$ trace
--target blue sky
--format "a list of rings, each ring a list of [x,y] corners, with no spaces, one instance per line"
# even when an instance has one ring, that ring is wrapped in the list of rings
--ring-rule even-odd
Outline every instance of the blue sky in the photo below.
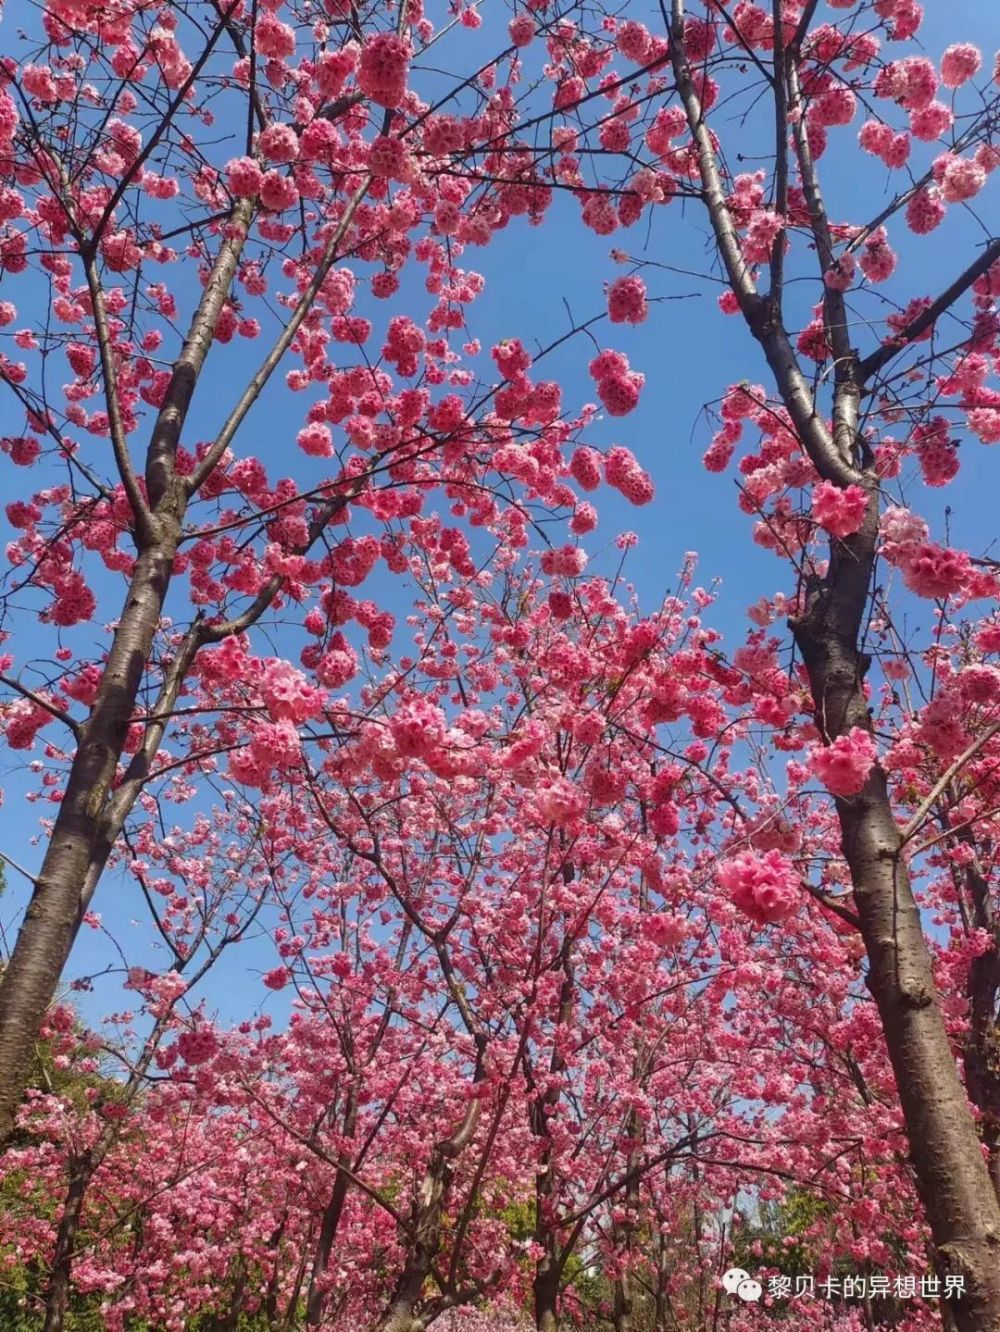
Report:
[[[647,380],[639,409],[625,420],[599,422],[591,433],[593,443],[629,445],[656,481],[657,499],[645,509],[633,509],[607,489],[597,495],[601,526],[586,542],[594,567],[609,571],[618,560],[613,538],[625,527],[640,535],[625,572],[650,610],[673,584],[686,551],[698,550],[700,582],[721,579],[721,598],[711,620],[731,639],[745,632],[745,608],[761,597],[789,587],[789,568],[750,541],[751,522],[737,508],[733,474],[711,477],[700,464],[711,430],[701,411],[735,380],[768,383],[761,356],[738,318],[723,318],[716,309],[717,283],[668,271],[664,265],[698,274],[709,268],[706,222],[699,204],[675,202],[629,230],[602,239],[581,227],[576,201],[560,192],[541,229],[517,220],[485,249],[468,249],[460,262],[486,276],[486,292],[470,308],[470,330],[487,347],[504,337],[519,337],[531,348],[544,346],[568,331],[567,306],[577,324],[604,310],[603,284],[626,271],[609,257],[612,248],[623,249],[641,263],[652,303],[650,319],[636,329],[601,324],[594,331],[601,344],[625,351]],[[981,234],[973,218],[953,212],[945,226],[928,238],[911,237],[897,224],[890,235],[902,257],[897,276],[882,290],[900,303],[938,290],[971,259]],[[990,545],[996,529],[989,451],[974,441],[962,448],[963,471],[953,488],[920,496],[920,507],[933,521],[950,505],[955,539],[979,551]],[[834,131],[821,167],[829,212],[836,221],[865,222],[887,198],[887,172],[857,152],[854,139],[860,116],[853,129]],[[976,40],[991,61],[997,30],[995,7],[981,0],[930,1],[920,41],[935,58],[952,40]],[[257,453],[276,473],[295,465],[286,391],[279,385],[265,393],[240,443],[240,453]],[[0,848],[30,868],[38,866],[42,850],[31,834],[39,807],[23,805],[23,779],[9,771],[19,757],[5,752],[0,777],[8,792],[0,813]],[[192,424],[194,439],[206,436],[229,404],[225,392],[261,353],[259,344],[236,343],[218,351],[210,384],[203,387]],[[243,1016],[239,977],[275,964],[272,948],[242,946],[210,981],[207,996],[224,1017]],[[595,349],[586,337],[576,337],[545,362],[544,377],[560,380],[568,406],[594,399],[593,386],[585,368]],[[123,901],[118,875],[108,875],[93,904],[117,934],[131,934],[130,916],[142,917],[141,903]],[[429,309],[432,299],[421,290],[422,274],[416,270],[392,305],[361,300],[358,312],[372,315],[380,329],[390,314]],[[69,976],[100,970],[108,960],[105,937],[85,929],[70,964]],[[741,128],[734,108],[731,123],[722,117],[716,131],[745,152],[761,150],[753,116]],[[16,873],[8,871],[8,889],[0,913],[8,937],[25,898]],[[366,586],[364,596],[399,599],[401,589],[382,572]],[[118,1003],[104,986],[82,1004],[93,1017]],[[11,645],[20,659],[31,653],[35,634],[26,618]],[[0,400],[0,429],[15,429],[21,424],[10,399]],[[33,323],[34,315],[14,281],[9,295],[22,306],[17,328]],[[626,12],[657,29],[657,9],[636,3]],[[8,23],[0,50],[21,50]],[[486,4],[483,42],[492,41],[493,20]],[[116,591],[101,613],[110,619],[119,595]],[[7,464],[5,484],[24,484]],[[809,303],[816,298],[815,286],[802,286]],[[0,512],[0,540],[11,535]],[[924,623],[931,624],[931,605],[923,603]],[[861,329],[860,347],[873,345]]]

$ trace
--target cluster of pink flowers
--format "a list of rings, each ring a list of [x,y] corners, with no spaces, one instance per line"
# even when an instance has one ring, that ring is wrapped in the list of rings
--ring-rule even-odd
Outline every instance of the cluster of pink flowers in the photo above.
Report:
[[[254,197],[259,193],[263,177],[263,172],[258,162],[250,157],[244,156],[232,159],[225,165],[225,176],[228,189],[236,197]]]
[[[930,297],[920,297],[912,299],[902,310],[889,315],[886,320],[887,326],[894,335],[898,339],[931,304]],[[919,342],[930,340],[933,330],[933,323],[912,341]]]
[[[587,446],[580,446],[574,452],[570,461],[570,473],[584,491],[593,491],[597,489],[601,480],[601,455],[595,450]]]
[[[919,596],[936,599],[942,599],[962,591],[974,571],[968,553],[927,542],[909,545],[900,552],[899,561],[906,586]]]
[[[957,43],[948,47],[942,57],[940,66],[942,82],[949,88],[957,88],[976,75],[983,64],[980,51],[971,43]]]
[[[550,576],[577,577],[586,569],[587,557],[582,548],[567,543],[559,548],[544,552],[540,560],[540,566],[543,572]]]
[[[923,142],[932,142],[944,135],[951,127],[954,121],[954,117],[949,107],[936,100],[926,107],[910,113],[910,127],[914,137]]]
[[[627,59],[636,64],[644,64],[650,57],[653,45],[653,37],[644,24],[634,20],[627,20],[618,27],[615,39],[615,43],[620,53]]]
[[[785,220],[780,214],[770,209],[757,208],[751,213],[746,234],[743,241],[743,253],[748,262],[754,264],[769,263],[774,241],[784,230]]]
[[[289,717],[275,722],[263,723],[256,727],[250,745],[250,754],[259,771],[267,776],[274,767],[284,771],[294,768],[301,760],[301,742],[294,722]]]
[[[984,444],[995,444],[1000,443],[1000,407],[970,408],[965,417],[969,428]]]
[[[857,106],[857,96],[846,86],[841,85],[832,88],[816,97],[809,109],[809,119],[811,124],[826,127],[844,126],[850,124],[856,114]]]
[[[645,137],[647,146],[653,154],[659,157],[666,157],[672,152],[672,142],[686,132],[687,126],[686,115],[682,107],[673,106],[659,109]]]
[[[934,99],[938,85],[937,73],[931,60],[921,56],[911,56],[892,62],[884,67],[876,78],[874,89],[876,97],[890,98],[908,110],[920,110],[928,106]]]
[[[280,163],[287,163],[298,159],[300,149],[298,136],[291,125],[283,123],[270,124],[262,133],[259,142],[261,151],[268,160]]]
[[[717,877],[720,885],[730,896],[737,907],[753,920],[762,924],[779,922],[789,917],[796,909],[799,899],[799,877],[791,863],[777,850],[762,852],[747,850],[725,860],[717,868]]]
[[[405,94],[410,61],[412,53],[409,44],[394,33],[382,33],[370,38],[362,48],[357,75],[358,87],[376,103],[388,109],[393,109],[399,106]]]
[[[906,133],[893,130],[891,126],[877,120],[868,120],[863,125],[858,136],[860,145],[865,151],[879,158],[887,167],[897,169],[904,166],[910,155],[910,140]]]
[[[512,44],[520,49],[529,45],[533,39],[537,30],[534,19],[528,13],[521,13],[510,21],[508,30]]]
[[[933,187],[926,187],[917,191],[908,202],[905,212],[905,218],[908,226],[916,235],[926,235],[935,229],[943,219],[947,210],[939,191]]]
[[[422,759],[427,757],[441,746],[447,729],[445,718],[440,708],[422,698],[416,698],[402,704],[391,719],[390,730],[397,752],[404,757]]]
[[[212,1028],[205,1026],[197,1026],[190,1030],[181,1032],[176,1041],[177,1052],[188,1065],[193,1066],[205,1063],[215,1055],[219,1048],[219,1040]]]
[[[640,277],[633,275],[620,278],[610,284],[607,291],[609,316],[611,322],[637,324],[642,322],[647,318],[648,312],[645,284]]]
[[[952,153],[944,153],[937,158],[933,165],[933,173],[943,199],[949,203],[962,203],[976,196],[986,183],[987,173],[984,167],[974,158],[963,157]]]
[[[578,536],[587,534],[595,529],[598,524],[598,516],[597,511],[593,505],[587,502],[577,502],[570,523],[570,529],[573,534]]]
[[[833,290],[845,292],[851,288],[855,278],[856,262],[853,253],[845,252],[833,261],[829,269],[824,272],[824,281],[827,287]]]
[[[888,242],[887,232],[884,227],[879,227],[867,237],[858,260],[859,266],[870,282],[879,283],[889,280],[896,268],[898,258]]]
[[[940,487],[949,483],[958,474],[960,466],[957,447],[951,437],[949,424],[946,418],[938,416],[919,424],[914,428],[909,442],[917,451],[918,460],[925,484],[932,487]]]
[[[633,504],[639,506],[650,502],[654,497],[655,491],[653,483],[648,473],[641,468],[631,451],[621,446],[614,446],[608,453],[605,459],[605,479],[608,484],[617,490]]]
[[[27,699],[19,699],[7,706],[2,715],[2,728],[8,747],[14,750],[29,750],[33,748],[35,739],[39,730],[52,721],[52,714],[42,707]]]
[[[260,693],[267,711],[273,720],[289,720],[297,724],[322,715],[325,699],[323,692],[310,684],[304,675],[288,662],[277,658],[271,658],[264,663],[260,679]]]
[[[645,375],[630,369],[628,358],[623,353],[607,350],[602,352],[590,362],[588,369],[596,384],[598,394],[609,415],[617,417],[627,415],[637,406],[641,390],[645,382]]]
[[[80,571],[68,569],[56,578],[53,585],[55,597],[45,616],[52,622],[65,628],[91,619],[96,611],[96,598]]]
[[[321,683],[331,689],[339,689],[356,675],[358,667],[357,655],[339,631],[332,636],[330,645],[317,664],[316,673]]]
[[[927,523],[905,508],[891,507],[882,515],[881,530],[884,542],[883,551],[888,561],[902,570],[905,586],[918,595],[938,600],[967,590],[976,573],[967,552],[939,546],[929,541]]]
[[[264,174],[259,191],[261,203],[272,212],[285,212],[295,207],[299,200],[299,190],[293,178],[276,169],[272,169]]]
[[[535,790],[535,808],[542,823],[551,823],[557,826],[565,826],[580,818],[586,808],[586,799],[584,793],[567,778],[559,776],[539,783]]]
[[[331,431],[328,426],[320,422],[312,422],[298,432],[296,439],[299,448],[307,455],[317,457],[329,457],[333,455],[334,449]]]
[[[29,63],[23,66],[20,73],[20,83],[23,90],[33,98],[44,103],[59,101],[59,90],[49,65],[37,66]],[[74,87],[71,80],[70,91]]]
[[[1000,699],[1000,672],[997,668],[980,664],[971,664],[963,669],[957,677],[957,687],[962,696],[968,703],[978,706],[994,706]]]
[[[854,727],[828,744],[816,744],[809,750],[808,767],[833,795],[847,797],[857,794],[862,788],[876,760],[877,752],[874,740],[867,731]]]
[[[684,917],[663,911],[642,916],[642,934],[659,948],[669,949],[684,941],[690,933],[690,928]]]
[[[403,182],[412,177],[413,171],[412,161],[409,157],[405,143],[397,137],[382,135],[375,137],[370,147],[368,163],[369,169],[374,176]]]
[[[827,481],[821,481],[814,486],[812,494],[812,511],[815,521],[833,536],[843,538],[854,534],[860,529],[868,506],[868,497],[862,488],[853,484],[843,488]]]

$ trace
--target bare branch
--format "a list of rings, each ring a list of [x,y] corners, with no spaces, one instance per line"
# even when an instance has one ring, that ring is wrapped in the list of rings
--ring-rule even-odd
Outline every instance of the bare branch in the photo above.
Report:
[[[978,259],[958,277],[925,309],[888,342],[859,363],[858,370],[859,379],[862,384],[874,375],[889,361],[902,350],[905,344],[915,340],[935,323],[954,303],[963,294],[1000,259],[1000,238],[996,238],[988,245]]]
[[[84,254],[84,266],[93,312],[104,385],[110,435],[118,472],[134,515],[137,539],[142,546],[155,539],[151,512],[141,491],[133,468],[121,412],[112,336],[108,319],[103,290],[93,252]]]
[[[976,754],[981,751],[993,736],[1000,732],[1000,721],[989,727],[969,745],[949,766],[901,832],[901,841],[904,845],[919,830],[928,814],[953,779]]]
[[[173,482],[176,450],[197,382],[214,337],[215,328],[244,246],[255,208],[253,200],[240,199],[234,206],[224,230],[223,239],[181,352],[174,366],[172,376],[154,426],[147,459],[146,476],[149,503],[154,513]]]
[[[0,860],[2,860],[10,866],[34,885],[37,883],[36,877],[29,871],[0,849]]]
[[[772,315],[769,303],[762,298],[743,255],[737,228],[728,206],[717,158],[694,85],[683,42],[684,0],[672,0],[671,48],[675,77],[698,153],[699,171],[713,232],[730,283],[751,332],[760,343],[804,448],[821,476],[843,486],[860,480],[857,470],[842,456],[816,408],[812,390],[800,367],[786,330]]]
[[[184,485],[189,496],[195,494],[217,465],[280,362],[310,310],[323,283],[338,257],[340,245],[359,207],[371,186],[372,178],[369,174],[351,198],[337,227],[327,243],[323,256],[289,320],[237,402],[208,453]]]

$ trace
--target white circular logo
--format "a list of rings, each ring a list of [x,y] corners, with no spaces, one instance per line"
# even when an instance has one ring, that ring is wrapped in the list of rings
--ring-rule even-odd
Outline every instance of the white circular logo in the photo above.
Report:
[[[735,1295],[745,1302],[755,1302],[760,1300],[762,1295],[762,1287],[760,1283],[751,1277],[749,1273],[742,1269],[732,1268],[723,1273],[722,1282],[724,1289],[731,1295]]]

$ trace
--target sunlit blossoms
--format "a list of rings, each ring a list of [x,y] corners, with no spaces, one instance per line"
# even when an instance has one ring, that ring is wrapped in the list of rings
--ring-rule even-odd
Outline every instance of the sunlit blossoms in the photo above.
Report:
[[[948,14],[910,0],[597,6],[392,4],[48,1],[25,9],[0,74],[0,373],[5,571],[0,577],[0,738],[5,743],[0,1012],[0,1323],[115,1332],[416,1332],[705,1332],[874,1332],[1000,1328],[996,919],[1000,902],[1000,580],[989,507],[1000,427],[1000,244],[992,224],[1000,178],[1000,76],[982,13]],[[965,1290],[894,1291],[903,1270],[963,1276]],[[803,1271],[831,1278],[830,1299],[782,1301]],[[719,1276],[733,1268],[760,1278],[764,1300],[744,1303]],[[847,1272],[881,1284],[850,1295]]]
[[[801,893],[799,877],[790,862],[775,849],[761,853],[747,851],[722,861],[717,870],[718,882],[739,909],[758,923],[778,923],[793,913],[798,905]]]

